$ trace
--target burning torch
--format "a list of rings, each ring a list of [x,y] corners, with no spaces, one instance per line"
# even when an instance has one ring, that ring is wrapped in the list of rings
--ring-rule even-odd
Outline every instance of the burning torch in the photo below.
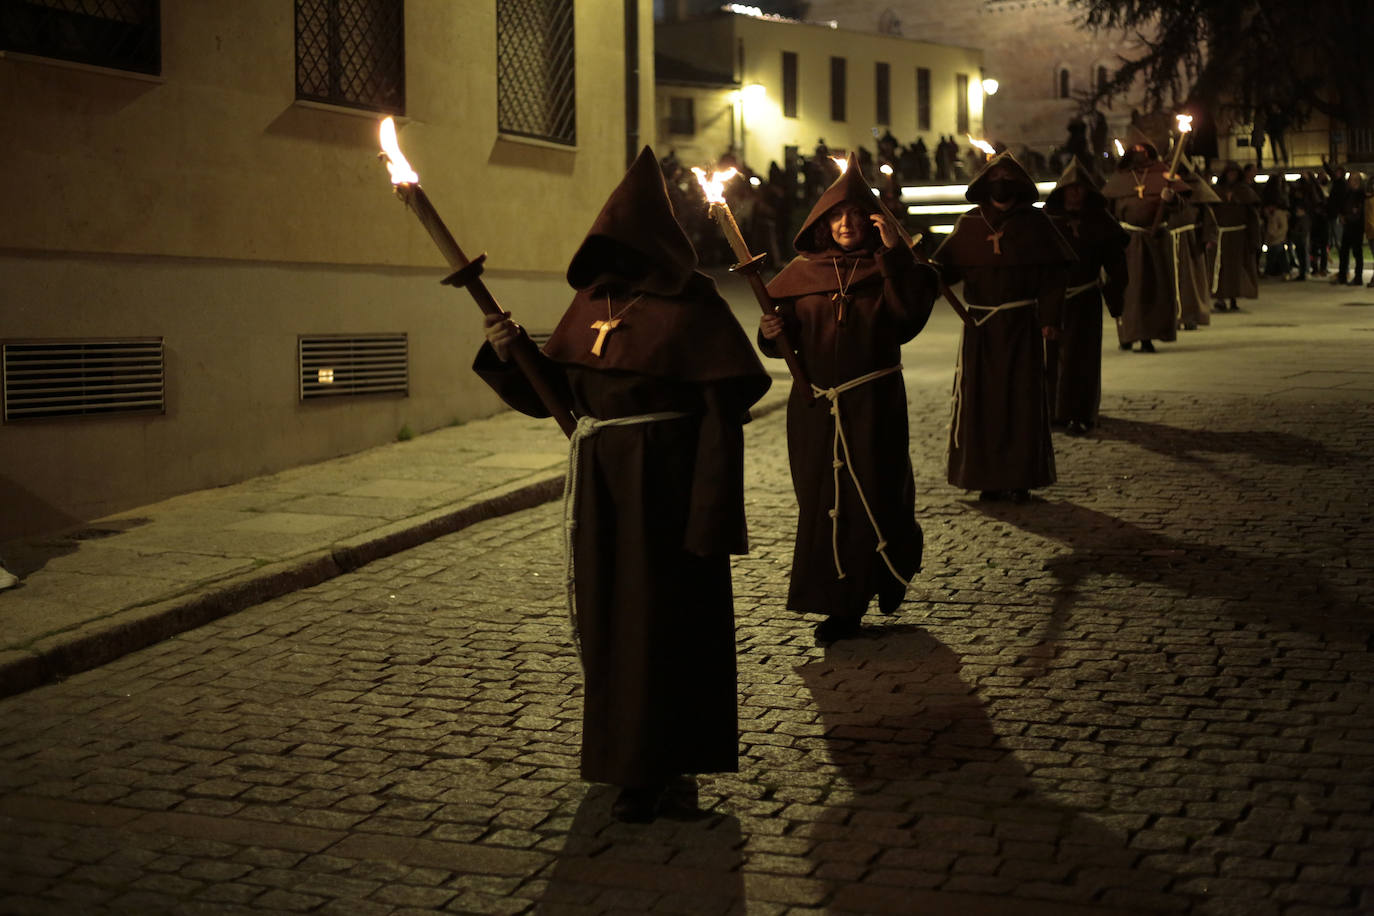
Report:
[[[1170,167],[1164,177],[1167,189],[1170,182],[1178,181],[1178,170],[1183,151],[1186,145],[1187,135],[1192,129],[1192,115],[1178,114],[1176,118],[1179,133]],[[1164,208],[1164,202],[1161,198],[1161,206],[1157,209],[1151,228],[1152,233],[1157,229],[1162,219]]]
[[[738,174],[735,168],[714,172],[708,179],[703,169],[694,166],[692,170],[709,202],[708,213],[718,224],[738,262],[730,270],[742,272],[747,279],[764,314],[774,314],[775,306],[759,274],[765,255],[752,256],[724,196],[724,183]],[[808,402],[814,398],[811,383],[785,330],[777,339],[784,359],[798,389]]]
[[[490,315],[505,315],[480,277],[486,256],[484,252],[471,261],[466,257],[420,186],[418,174],[412,169],[399,147],[393,119],[387,116],[381,123],[379,134],[382,151],[379,156],[386,164],[396,194],[418,218],[453,271],[440,282],[449,285],[466,287],[483,313]],[[511,355],[542,403],[566,435],[571,436],[577,424],[570,411],[553,390],[539,370],[537,350],[528,337],[523,335],[511,346]]]

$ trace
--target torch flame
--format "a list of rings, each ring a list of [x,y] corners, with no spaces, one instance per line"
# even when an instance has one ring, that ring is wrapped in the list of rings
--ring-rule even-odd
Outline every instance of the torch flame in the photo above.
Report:
[[[413,170],[399,147],[393,117],[387,117],[381,121],[379,132],[380,143],[389,173],[393,184],[419,184],[418,174]]]
[[[835,163],[839,170],[842,176],[847,171],[848,159],[845,157],[830,156],[831,160]]]
[[[970,144],[984,153],[989,156],[996,155],[996,150],[991,144],[984,140],[975,138],[968,134],[965,134]]]
[[[1125,150],[1123,145],[1120,139],[1114,139],[1113,143],[1114,142],[1118,157],[1124,156]]]
[[[1179,114],[1176,118],[1178,129],[1180,133],[1186,133],[1191,131],[1193,118],[1191,115]]]
[[[696,177],[708,201],[712,203],[725,204],[724,184],[735,176],[739,172],[733,166],[726,170],[715,170],[708,179],[705,171],[698,167],[692,167],[692,171]]]
[[[891,176],[894,171],[891,165],[884,162],[880,167],[879,171],[886,176]]]

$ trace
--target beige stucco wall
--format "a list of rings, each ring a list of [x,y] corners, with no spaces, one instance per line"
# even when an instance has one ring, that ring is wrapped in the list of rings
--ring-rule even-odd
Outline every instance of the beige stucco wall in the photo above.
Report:
[[[295,103],[292,4],[266,0],[224,4],[163,0],[163,74],[157,79],[14,58],[0,58],[0,138],[8,156],[0,181],[6,216],[0,225],[0,339],[163,336],[167,352],[167,414],[0,424],[0,539],[392,440],[403,424],[417,432],[495,412],[501,406],[468,369],[480,339],[480,316],[467,294],[437,285],[447,268],[421,227],[395,198],[377,154],[377,117]],[[577,147],[568,149],[498,137],[495,108],[495,3],[408,0],[406,7],[406,108],[399,139],[433,201],[468,254],[489,253],[487,280],[500,299],[534,330],[551,328],[569,298],[562,276],[567,261],[626,164],[622,5],[576,4]],[[411,351],[410,395],[299,403],[294,353],[297,334],[408,332]],[[652,3],[640,0],[640,139],[653,135]]]
[[[784,147],[794,145],[808,155],[821,137],[833,149],[853,149],[862,145],[876,154],[875,130],[890,129],[899,142],[909,145],[921,136],[931,148],[940,135],[954,133],[956,126],[956,73],[970,76],[970,130],[976,136],[982,131],[982,94],[978,87],[983,54],[980,50],[831,28],[818,24],[771,21],[736,15],[721,15],[693,21],[660,24],[657,34],[659,52],[703,66],[718,65],[735,74],[743,86],[758,85],[764,89],[743,92],[742,135],[739,144],[746,162],[757,171],[766,172],[769,161],[784,162]],[[830,57],[845,57],[847,73],[846,121],[837,122],[830,119]],[[798,118],[785,118],[782,113],[782,51],[798,54]],[[931,69],[931,129],[917,131],[916,68]],[[890,64],[890,123],[879,124],[876,111],[875,62]],[[742,66],[737,51],[742,44]]]

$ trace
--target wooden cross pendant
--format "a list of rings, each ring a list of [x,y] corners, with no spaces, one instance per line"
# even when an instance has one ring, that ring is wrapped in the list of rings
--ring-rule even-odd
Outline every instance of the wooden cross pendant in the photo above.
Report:
[[[850,297],[846,294],[837,292],[832,294],[831,298],[836,304],[836,318],[837,324],[843,324],[845,316],[845,306],[849,303]]]
[[[995,231],[985,239],[993,243],[993,253],[997,255],[1003,254],[1000,247],[1000,240],[1005,231],[1006,230]]]
[[[621,319],[615,318],[614,319],[600,320],[595,321],[590,325],[591,329],[598,331],[597,337],[591,348],[591,352],[594,356],[601,357],[603,346],[609,333],[621,324]]]
[[[1145,184],[1136,184],[1135,187],[1139,199],[1144,199]]]

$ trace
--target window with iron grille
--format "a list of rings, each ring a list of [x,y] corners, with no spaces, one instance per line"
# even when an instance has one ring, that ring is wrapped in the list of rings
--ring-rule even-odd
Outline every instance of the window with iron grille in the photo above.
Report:
[[[497,94],[498,130],[502,133],[572,145],[576,143],[574,0],[502,0],[496,6]]]
[[[155,75],[160,74],[160,0],[6,0],[0,3],[0,49],[86,64]]]
[[[842,57],[830,57],[831,120],[841,122],[846,121],[846,102],[847,98],[846,79],[846,59]]]
[[[798,55],[794,52],[782,51],[782,59],[783,113],[784,117],[793,118],[798,117]]]
[[[164,411],[165,386],[163,338],[136,338],[132,339],[72,339],[5,342],[0,348],[0,360],[3,364],[4,421],[8,424],[17,420]]]
[[[690,97],[669,97],[669,117],[668,132],[675,134],[690,135],[695,134],[694,99]]]
[[[885,62],[876,62],[875,67],[875,97],[876,123],[886,125],[890,124],[890,65]]]
[[[929,130],[931,126],[931,72],[929,68],[918,67],[916,71],[917,124],[918,130]]]
[[[296,61],[296,98],[395,115],[405,112],[403,0],[295,0]]]
[[[964,135],[969,134],[970,124],[969,76],[965,74],[956,74],[956,113],[957,133]]]

